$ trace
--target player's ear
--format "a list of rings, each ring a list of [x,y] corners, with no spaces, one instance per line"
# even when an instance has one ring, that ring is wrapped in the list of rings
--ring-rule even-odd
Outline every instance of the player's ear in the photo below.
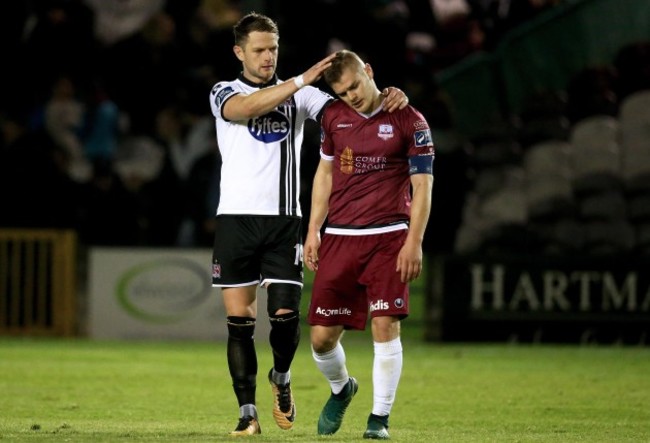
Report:
[[[374,77],[374,72],[370,64],[368,63],[367,62],[364,66],[364,70],[370,79],[373,79]]]
[[[233,47],[233,51],[236,56],[239,60],[243,62],[244,60],[244,53],[243,48],[240,47],[242,46],[234,45]]]

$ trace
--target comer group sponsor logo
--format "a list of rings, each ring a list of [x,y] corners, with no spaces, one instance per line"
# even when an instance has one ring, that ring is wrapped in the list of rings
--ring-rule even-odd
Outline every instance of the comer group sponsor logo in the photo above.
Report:
[[[283,140],[289,135],[290,126],[288,118],[283,114],[277,111],[273,111],[265,115],[251,119],[248,123],[248,129],[251,135],[256,139],[262,142],[267,143],[278,142]]]
[[[355,174],[361,174],[372,171],[380,171],[386,169],[388,160],[385,156],[373,156],[355,155],[353,150],[349,147],[345,147],[340,156],[340,169],[342,173],[346,175]]]
[[[128,314],[141,320],[153,323],[166,324],[178,322],[189,316],[206,301],[210,294],[211,283],[209,273],[201,266],[192,261],[183,259],[161,259],[140,264],[131,268],[119,279],[116,290],[116,296],[119,303]]]

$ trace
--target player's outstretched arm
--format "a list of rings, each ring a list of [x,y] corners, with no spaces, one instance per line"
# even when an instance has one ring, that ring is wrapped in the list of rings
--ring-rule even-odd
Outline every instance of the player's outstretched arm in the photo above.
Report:
[[[312,84],[320,79],[325,69],[329,67],[334,54],[331,54],[318,62],[302,74],[280,84],[270,87],[261,89],[250,94],[238,94],[229,99],[224,106],[223,111],[224,117],[231,121],[237,121],[246,120],[266,114],[274,109],[298,91],[303,86]]]

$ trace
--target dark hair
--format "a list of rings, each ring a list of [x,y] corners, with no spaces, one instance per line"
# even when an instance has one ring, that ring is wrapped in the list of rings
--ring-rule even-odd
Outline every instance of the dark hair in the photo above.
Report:
[[[277,24],[269,17],[252,11],[240,19],[237,24],[234,25],[233,30],[235,46],[243,46],[250,33],[257,31],[258,32],[264,32],[276,34],[279,38],[279,30]]]
[[[339,50],[331,61],[331,66],[324,71],[323,77],[327,84],[331,86],[331,85],[339,80],[344,70],[351,67],[359,66],[363,67],[363,63],[359,56],[352,51],[346,50]]]

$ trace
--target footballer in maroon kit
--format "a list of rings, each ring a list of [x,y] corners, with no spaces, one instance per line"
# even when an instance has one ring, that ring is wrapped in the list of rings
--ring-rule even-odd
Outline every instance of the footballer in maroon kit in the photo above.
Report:
[[[311,212],[304,253],[308,269],[316,271],[308,317],[313,355],[317,366],[329,382],[332,393],[320,414],[317,430],[320,435],[334,434],[340,427],[346,410],[358,388],[356,380],[348,374],[345,354],[340,340],[345,329],[365,330],[369,314],[374,345],[373,380],[373,405],[363,437],[371,439],[389,439],[388,418],[392,408],[402,368],[402,347],[400,337],[400,321],[409,315],[408,284],[420,275],[422,268],[422,242],[430,211],[433,180],[434,147],[429,126],[422,114],[410,106],[390,114],[382,110],[382,97],[374,82],[372,68],[351,51],[340,51],[322,75],[339,99],[326,108],[321,123],[321,159],[314,179]],[[321,232],[326,220],[322,241]]]

